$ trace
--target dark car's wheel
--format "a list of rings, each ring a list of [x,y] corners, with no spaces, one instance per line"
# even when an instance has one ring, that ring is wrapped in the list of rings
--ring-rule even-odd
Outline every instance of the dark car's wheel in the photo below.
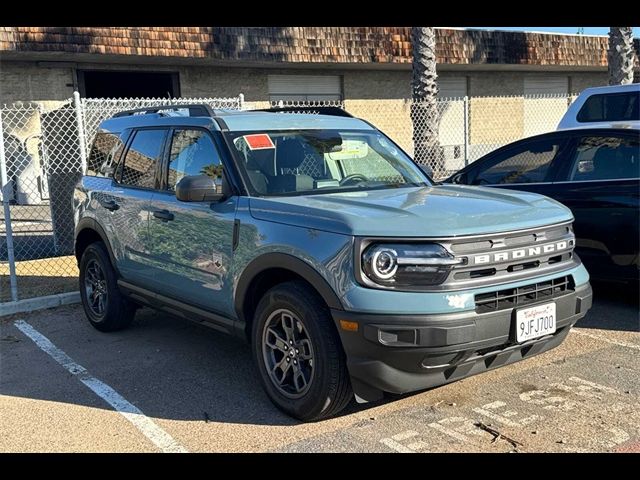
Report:
[[[302,282],[292,281],[278,285],[267,292],[258,304],[253,323],[252,336],[253,351],[265,391],[276,406],[289,415],[304,421],[319,420],[336,414],[346,407],[353,397],[343,349],[328,308],[319,296]]]
[[[127,327],[131,322],[135,314],[135,306],[120,293],[117,284],[117,277],[103,242],[96,242],[89,245],[83,253],[80,263],[79,285],[82,303],[89,322],[97,329],[104,332],[116,331]]]

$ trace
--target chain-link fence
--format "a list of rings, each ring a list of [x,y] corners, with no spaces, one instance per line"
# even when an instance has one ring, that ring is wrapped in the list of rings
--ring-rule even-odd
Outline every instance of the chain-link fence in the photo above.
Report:
[[[341,102],[271,102],[273,107],[314,109],[312,107],[333,106],[343,108],[353,115],[367,120],[386,133],[419,163],[429,165],[437,181],[446,178],[468,164],[501,146],[522,138],[554,130],[575,96],[567,95],[539,95],[532,96],[468,97],[439,99],[433,104],[413,102],[407,99],[345,100]],[[246,105],[252,108],[264,108],[264,101]]]
[[[215,108],[240,109],[242,97],[224,98],[163,99],[142,98],[132,99],[81,99],[77,98],[60,102],[40,102],[0,107],[0,163],[2,167],[2,197],[3,209],[0,221],[0,302],[5,302],[77,290],[77,264],[73,255],[74,241],[74,214],[72,206],[73,190],[86,167],[86,159],[94,136],[101,121],[121,111],[145,107],[183,103],[203,103]]]
[[[119,99],[82,99],[80,109],[84,128],[85,144],[89,147],[101,121],[114,115],[119,112],[127,110],[165,105],[187,104],[204,104],[219,109],[240,109],[242,104],[241,96],[231,98],[191,98],[187,99],[183,98],[141,98]]]
[[[280,107],[315,112],[314,107],[340,107],[380,128],[419,162],[431,166],[435,179],[442,179],[498,147],[521,138],[554,129],[573,99],[569,96],[509,97],[480,97],[440,99],[434,104],[419,104],[405,99],[353,100],[322,102],[243,102],[243,96],[233,98],[127,99],[82,99],[78,97],[62,102],[42,102],[1,107],[0,153],[3,211],[0,223],[0,302],[4,302],[77,290],[77,268],[73,250],[74,217],[72,206],[73,188],[87,166],[87,157],[94,136],[101,121],[123,110],[162,105],[187,104],[207,104],[214,108],[241,109]],[[318,165],[317,159],[311,156],[298,167],[311,169]]]

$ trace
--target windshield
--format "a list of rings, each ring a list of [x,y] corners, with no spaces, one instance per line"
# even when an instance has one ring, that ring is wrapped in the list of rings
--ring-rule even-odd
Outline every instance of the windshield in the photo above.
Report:
[[[288,130],[281,131],[230,132],[230,136],[243,172],[254,194],[265,196],[324,193],[370,189],[410,187],[429,185],[426,177],[410,158],[378,131]]]

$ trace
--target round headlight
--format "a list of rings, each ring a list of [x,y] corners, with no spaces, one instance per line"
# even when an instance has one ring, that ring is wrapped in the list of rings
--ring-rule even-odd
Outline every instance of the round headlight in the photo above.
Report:
[[[388,280],[393,278],[398,268],[398,264],[397,260],[398,256],[395,250],[386,246],[380,245],[369,249],[365,254],[363,260],[363,266],[367,275],[373,279],[382,280]]]
[[[381,279],[389,279],[396,273],[398,265],[397,264],[397,254],[394,250],[388,249],[378,249],[373,253],[372,260],[372,265],[374,274]]]
[[[371,244],[362,252],[361,263],[362,272],[371,282],[390,288],[406,287],[415,288],[442,284],[456,266],[465,264],[466,258],[457,258],[441,245],[435,243],[389,243]],[[364,282],[368,287],[372,284]]]

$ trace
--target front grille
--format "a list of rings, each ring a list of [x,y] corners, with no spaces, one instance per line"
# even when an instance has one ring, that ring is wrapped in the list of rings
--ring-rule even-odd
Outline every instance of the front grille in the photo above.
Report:
[[[563,225],[561,226],[545,227],[524,233],[515,232],[503,235],[498,234],[489,239],[476,240],[470,241],[455,241],[451,246],[451,250],[456,254],[462,254],[483,253],[491,250],[496,243],[501,243],[504,247],[509,248],[535,244],[542,235],[546,241],[551,241],[563,238],[572,231],[570,225]]]
[[[552,280],[531,284],[516,288],[511,288],[475,295],[475,305],[477,313],[484,313],[493,312],[525,305],[557,297],[574,290],[573,280],[571,276],[564,276]]]
[[[450,239],[439,242],[463,262],[452,269],[444,285],[448,288],[471,288],[486,285],[514,282],[557,272],[565,271],[578,263],[573,254],[575,239],[570,221],[566,223],[520,231],[481,235],[474,237]]]

